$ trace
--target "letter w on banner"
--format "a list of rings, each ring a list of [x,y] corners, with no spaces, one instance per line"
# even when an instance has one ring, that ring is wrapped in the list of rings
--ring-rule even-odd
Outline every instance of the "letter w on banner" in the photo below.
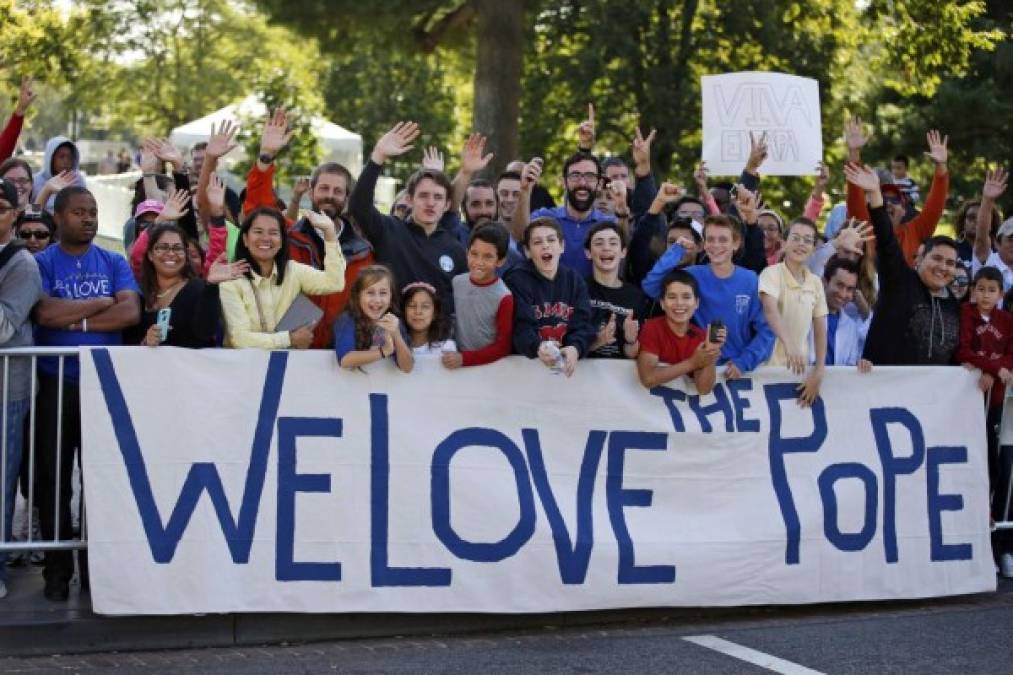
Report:
[[[763,175],[776,176],[815,175],[817,162],[823,159],[819,90],[816,80],[787,74],[760,72],[743,72],[701,77],[703,131],[702,160],[706,161],[711,174],[719,176],[739,176],[750,153],[750,132],[757,139],[766,134],[769,153],[761,168]]]
[[[104,615],[260,611],[339,612],[541,612],[629,607],[785,604],[937,596],[995,590],[989,538],[984,421],[974,376],[959,368],[882,368],[864,377],[849,369],[828,369],[820,400],[809,410],[796,405],[797,383],[777,368],[718,385],[705,397],[680,381],[645,391],[629,362],[583,361],[572,379],[554,375],[539,363],[515,356],[489,366],[447,371],[435,360],[421,359],[407,376],[380,362],[361,371],[341,371],[329,352],[97,348],[82,356],[83,449],[93,607]]]

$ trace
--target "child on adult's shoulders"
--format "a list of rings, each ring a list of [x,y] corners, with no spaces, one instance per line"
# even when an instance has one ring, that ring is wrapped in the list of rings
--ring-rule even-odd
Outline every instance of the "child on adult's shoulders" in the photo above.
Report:
[[[688,271],[677,269],[668,273],[661,283],[661,305],[665,315],[646,320],[642,330],[637,365],[639,379],[645,387],[652,388],[686,375],[691,378],[700,394],[711,393],[716,380],[716,366],[726,335],[726,328],[715,326],[713,337],[708,330],[692,324],[693,317],[700,304],[699,287],[696,279]]]
[[[509,250],[510,236],[505,226],[497,222],[485,222],[476,226],[470,234],[467,253],[468,273],[455,276],[452,282],[456,310],[454,321],[456,350],[445,350],[442,356],[442,364],[449,369],[491,363],[510,354],[514,313],[514,299],[510,289],[496,274],[506,263]]]
[[[541,217],[533,220],[524,228],[522,245],[529,260],[508,271],[504,280],[514,296],[513,346],[516,352],[531,358],[538,358],[547,367],[559,370],[569,376],[574,373],[578,360],[586,355],[597,333],[591,322],[591,311],[586,282],[571,268],[559,266],[564,247],[562,228],[553,217]]]

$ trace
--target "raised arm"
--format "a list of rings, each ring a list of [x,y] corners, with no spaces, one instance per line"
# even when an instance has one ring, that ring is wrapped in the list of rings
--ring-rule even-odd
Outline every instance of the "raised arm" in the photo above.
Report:
[[[24,76],[21,83],[17,105],[10,119],[0,134],[0,161],[5,160],[13,155],[19,137],[22,129],[25,116],[36,96],[33,85],[32,77]]]
[[[974,255],[982,264],[986,262],[991,252],[991,224],[994,206],[996,202],[1006,190],[1009,174],[1002,166],[987,171],[982,193],[982,199],[976,216],[976,234],[974,248]]]
[[[453,180],[452,200],[449,210],[458,211],[464,200],[467,187],[476,174],[485,169],[494,156],[493,153],[484,153],[487,140],[485,136],[473,132],[462,147],[460,168]]]
[[[226,120],[221,122],[217,129],[212,125],[211,132],[205,152],[205,158],[198,178],[197,195],[197,207],[202,225],[206,225],[210,217],[210,205],[208,199],[208,188],[211,176],[215,173],[219,159],[238,146],[233,140],[239,128],[231,121]],[[224,215],[224,187],[223,185],[222,198],[222,215]]]
[[[298,266],[301,290],[309,295],[323,295],[339,292],[344,289],[346,261],[339,247],[335,223],[325,214],[307,210],[306,216],[312,226],[321,233],[324,240],[324,270],[319,270],[307,265]]]
[[[867,132],[860,117],[855,116],[845,121],[844,138],[848,152],[848,162],[861,165],[861,150],[867,143],[872,136],[871,132]],[[866,196],[863,190],[849,181],[847,196],[847,211],[850,216],[860,220],[869,221],[870,217],[866,203]]]
[[[802,215],[816,223],[824,205],[824,196],[829,180],[829,169],[825,163],[820,161],[817,166],[817,177],[812,191],[807,201]]]
[[[638,125],[632,144],[632,155],[635,166],[634,170],[635,178],[634,190],[629,203],[631,212],[636,216],[640,215],[648,210],[657,192],[657,188],[651,170],[651,148],[657,132],[654,128],[645,138],[642,134]]]
[[[924,154],[934,162],[935,170],[931,186],[922,211],[911,223],[915,228],[915,236],[918,241],[922,241],[933,235],[943,213],[948,194],[949,182],[949,176],[947,167],[948,151],[948,136],[941,137],[939,131],[931,130],[926,135],[929,151]]]
[[[909,267],[895,234],[884,205],[878,176],[869,166],[849,165],[845,167],[845,175],[850,185],[867,195],[871,222],[876,240],[876,263],[881,286],[885,288],[898,282]]]
[[[511,234],[516,241],[522,241],[524,232],[530,220],[530,212],[531,194],[534,186],[539,180],[542,170],[542,159],[535,157],[527,164],[521,173],[520,192],[517,205],[515,209],[511,224]]]
[[[383,164],[390,158],[404,154],[413,148],[413,142],[421,133],[418,124],[411,122],[399,122],[378,140],[349,198],[349,211],[366,236],[375,246],[382,237],[383,225],[383,216],[376,208],[374,203],[375,187]]]

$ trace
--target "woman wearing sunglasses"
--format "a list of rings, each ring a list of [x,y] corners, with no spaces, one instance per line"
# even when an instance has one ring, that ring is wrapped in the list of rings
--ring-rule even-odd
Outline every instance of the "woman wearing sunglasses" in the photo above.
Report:
[[[32,210],[26,210],[21,216],[17,224],[17,236],[24,241],[27,249],[30,253],[35,254],[43,250],[53,242],[54,223],[48,213]]]

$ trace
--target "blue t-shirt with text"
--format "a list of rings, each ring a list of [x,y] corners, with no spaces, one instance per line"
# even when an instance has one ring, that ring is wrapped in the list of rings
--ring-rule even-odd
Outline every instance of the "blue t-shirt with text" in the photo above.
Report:
[[[74,256],[63,251],[58,244],[37,253],[36,257],[42,281],[43,292],[50,297],[74,300],[102,297],[113,297],[119,292],[126,290],[141,293],[126,260],[122,255],[92,245],[82,256]],[[87,332],[38,326],[36,332],[36,344],[40,346],[102,346],[121,345],[121,332]],[[79,375],[79,366],[77,358],[67,358],[63,372],[67,380],[77,383]],[[42,372],[52,375],[58,375],[58,361],[56,357],[39,358],[39,367]]]

